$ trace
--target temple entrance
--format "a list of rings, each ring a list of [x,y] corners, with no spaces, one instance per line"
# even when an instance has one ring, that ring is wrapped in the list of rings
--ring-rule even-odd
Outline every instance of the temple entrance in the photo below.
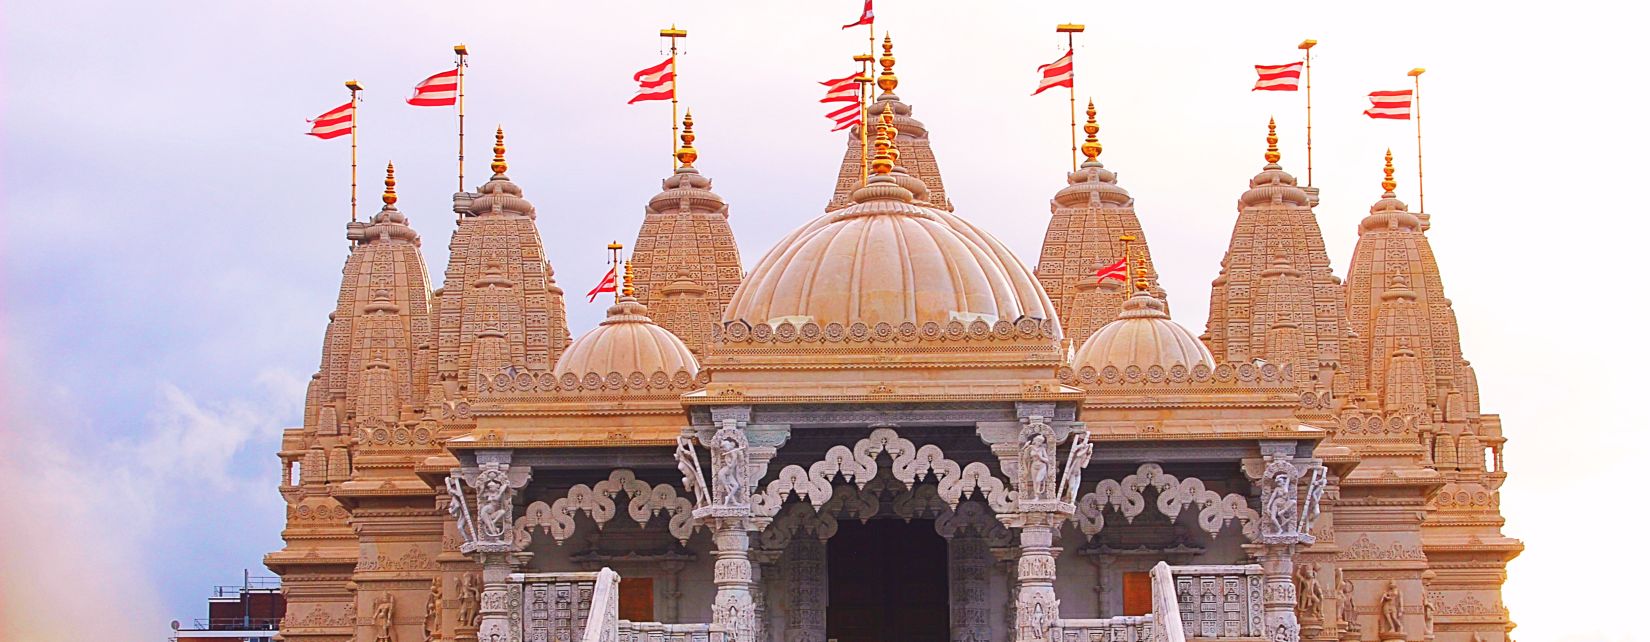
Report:
[[[828,540],[829,603],[827,610],[827,638],[841,642],[946,642],[949,638],[949,614],[947,541],[936,533],[933,520],[874,519],[864,523],[844,518],[836,534]]]

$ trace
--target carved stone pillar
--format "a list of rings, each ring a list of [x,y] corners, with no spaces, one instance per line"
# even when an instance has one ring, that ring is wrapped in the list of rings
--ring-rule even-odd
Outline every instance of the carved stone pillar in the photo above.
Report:
[[[724,627],[733,642],[755,642],[755,606],[752,591],[752,564],[749,557],[749,544],[748,518],[730,517],[709,517],[705,522],[711,527],[716,548],[713,577],[717,592],[712,605],[713,623]]]
[[[1264,574],[1262,600],[1264,633],[1271,642],[1299,642],[1301,627],[1296,615],[1297,599],[1294,562],[1297,545],[1314,543],[1310,529],[1320,510],[1319,502],[1326,482],[1324,467],[1315,460],[1295,461],[1296,442],[1291,441],[1264,441],[1260,443],[1262,457],[1244,460],[1244,472],[1259,488],[1261,499],[1259,542],[1245,547],[1262,567]],[[1299,483],[1304,471],[1311,481],[1303,499]]]
[[[716,547],[713,576],[717,591],[712,606],[713,623],[722,626],[727,632],[731,642],[757,642],[757,610],[754,580],[756,576],[750,556],[750,533],[759,530],[752,507],[753,485],[761,477],[771,450],[766,449],[753,458],[753,449],[745,429],[748,409],[731,409],[712,426],[694,432],[694,436],[711,451],[710,505],[695,509],[694,518],[709,527]]]
[[[514,538],[514,519],[516,490],[526,485],[532,475],[529,468],[510,465],[511,450],[480,450],[476,452],[476,467],[474,471],[456,469],[453,476],[460,477],[475,490],[473,513],[461,486],[454,482],[449,487],[452,514],[458,518],[461,534],[466,540],[459,550],[475,557],[482,567],[482,582],[477,639],[487,642],[520,642],[520,630],[512,625],[512,610],[520,607],[519,587],[513,587],[517,593],[512,601],[509,576],[530,558],[532,554],[520,552]]]
[[[1055,404],[1046,402],[1019,402],[1016,409],[1019,419],[1016,423],[978,423],[975,430],[999,461],[1000,469],[1012,481],[1016,494],[1014,512],[997,516],[1003,525],[1019,531],[1019,545],[1012,640],[1016,642],[1050,641],[1052,627],[1059,618],[1059,602],[1054,590],[1056,567],[1053,539],[1060,525],[1074,513],[1076,507],[1067,499],[1080,483],[1080,478],[1071,478],[1087,461],[1077,464],[1067,462],[1068,478],[1060,478],[1056,447],[1081,426],[1078,422],[1054,422]],[[1088,435],[1080,432],[1085,447]]]
[[[992,543],[1006,543],[1010,535],[994,518],[985,506],[977,502],[963,503],[955,510],[943,514],[935,523],[936,532],[947,539],[951,642],[988,642],[992,639],[989,598],[992,568],[994,561]]]
[[[1264,574],[1262,594],[1263,621],[1267,638],[1273,642],[1299,642],[1299,625],[1296,618],[1296,591],[1293,583],[1295,544],[1263,544],[1247,545],[1252,555],[1262,567]]]
[[[1012,526],[1019,528],[1020,538],[1020,553],[1017,565],[1018,589],[1016,595],[1015,642],[1026,642],[1049,639],[1050,628],[1059,617],[1059,601],[1054,592],[1055,560],[1052,547],[1054,532],[1066,516],[1052,511],[1023,511],[1016,514]]]
[[[783,642],[826,642],[826,611],[828,603],[828,563],[825,543],[814,536],[796,536],[788,545],[785,558],[788,611]]]

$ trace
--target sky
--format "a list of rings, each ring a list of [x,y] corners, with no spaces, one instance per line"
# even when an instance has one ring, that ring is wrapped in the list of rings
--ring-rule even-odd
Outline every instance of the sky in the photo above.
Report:
[[[694,110],[701,168],[731,205],[731,221],[748,267],[781,235],[818,215],[829,198],[845,139],[830,132],[816,82],[850,73],[865,31],[837,29],[858,16],[859,0],[528,2],[112,2],[13,0],[1,5],[0,278],[0,497],[0,637],[9,640],[162,639],[167,621],[205,616],[205,597],[280,546],[277,452],[280,429],[300,423],[304,381],[315,370],[347,247],[349,142],[305,137],[308,119],[346,100],[345,79],[364,83],[360,143],[363,215],[373,212],[383,163],[396,162],[401,198],[437,280],[446,263],[456,165],[453,112],[403,104],[412,84],[450,64],[452,44],[468,43],[469,178],[483,180],[492,125],[506,126],[512,177],[533,201],[558,281],[580,293],[603,274],[606,242],[633,240],[646,202],[669,171],[668,105],[627,105],[633,72],[662,59],[658,29],[674,23],[690,31],[680,69],[682,100]],[[956,211],[999,236],[1028,264],[1036,260],[1052,197],[1069,167],[1067,100],[1058,90],[1032,98],[1036,67],[1061,55],[1057,22],[1087,23],[1076,50],[1077,94],[1098,104],[1105,162],[1132,193],[1177,320],[1199,332],[1245,182],[1262,166],[1266,118],[1277,116],[1286,168],[1304,177],[1304,105],[1299,94],[1250,92],[1254,65],[1289,62],[1303,37],[1320,40],[1313,68],[1315,184],[1323,190],[1318,215],[1336,272],[1344,276],[1359,221],[1380,194],[1381,153],[1393,149],[1401,198],[1416,206],[1414,124],[1363,118],[1367,91],[1406,88],[1409,68],[1423,66],[1429,232],[1488,411],[1502,414],[1506,436],[1505,530],[1527,544],[1504,590],[1521,640],[1650,640],[1624,617],[1587,616],[1643,590],[1642,512],[1631,498],[1650,439],[1629,404],[1643,389],[1647,348],[1631,329],[1644,312],[1641,265],[1649,212],[1639,188],[1650,173],[1643,65],[1650,49],[1617,3],[1021,2],[882,0],[877,22],[895,36],[901,96],[927,126]],[[574,333],[592,328],[603,309],[575,298],[568,305]]]

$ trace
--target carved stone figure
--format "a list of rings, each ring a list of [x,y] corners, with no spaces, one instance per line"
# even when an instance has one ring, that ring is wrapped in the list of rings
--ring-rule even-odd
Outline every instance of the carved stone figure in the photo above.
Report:
[[[1067,503],[1076,503],[1082,481],[1081,477],[1082,471],[1087,465],[1092,457],[1093,451],[1093,445],[1086,430],[1073,434],[1072,443],[1062,478],[1058,500]]]
[[[464,574],[461,581],[460,592],[459,626],[479,627],[480,614],[479,610],[481,594],[480,582],[478,576],[474,574]]]
[[[1432,639],[1435,637],[1436,607],[1433,599],[1425,599],[1423,605],[1424,631],[1427,639]]]
[[[513,492],[506,474],[503,470],[492,468],[483,470],[477,477],[477,491],[479,531],[480,539],[497,541],[502,538],[510,526],[511,500]]]
[[[1298,531],[1303,535],[1310,536],[1310,532],[1321,513],[1321,500],[1327,485],[1327,468],[1321,465],[1312,467],[1306,498],[1301,508]]]
[[[716,482],[713,495],[721,505],[735,507],[749,506],[750,486],[745,482],[749,476],[749,467],[748,442],[741,429],[730,425],[720,429],[714,434],[712,447],[714,475]]]
[[[677,446],[675,454],[677,466],[683,477],[682,483],[687,494],[693,501],[696,508],[708,506],[711,502],[710,496],[696,452],[693,447],[691,439],[685,436],[677,438]]]
[[[1303,620],[1322,621],[1321,612],[1324,594],[1317,580],[1317,564],[1303,563],[1297,567],[1295,580],[1299,611]]]
[[[394,598],[392,594],[385,592],[374,602],[373,627],[375,634],[374,642],[394,642],[393,620],[394,608]]]
[[[1401,636],[1403,632],[1402,614],[1403,608],[1403,599],[1395,580],[1389,580],[1385,591],[1380,598],[1380,608],[1379,633],[1384,637],[1390,635]]]
[[[1022,499],[1049,500],[1055,498],[1054,487],[1054,459],[1053,448],[1046,435],[1039,431],[1027,431],[1022,442],[1019,461],[1022,484]]]
[[[1356,611],[1354,591],[1355,587],[1351,580],[1346,577],[1344,569],[1337,569],[1337,593],[1339,626],[1342,630],[1356,634],[1360,628],[1355,615]]]
[[[1262,491],[1262,539],[1288,539],[1298,536],[1298,503],[1295,467],[1287,461],[1273,461],[1266,467]]]
[[[471,516],[463,490],[460,478],[456,474],[447,476],[446,485],[449,496],[448,512],[455,520],[458,532],[465,543],[474,542],[477,538],[474,524],[471,520]]]
[[[438,575],[432,582],[426,606],[426,616],[424,626],[424,642],[435,642],[440,639],[441,611],[442,592],[441,587],[441,579]]]

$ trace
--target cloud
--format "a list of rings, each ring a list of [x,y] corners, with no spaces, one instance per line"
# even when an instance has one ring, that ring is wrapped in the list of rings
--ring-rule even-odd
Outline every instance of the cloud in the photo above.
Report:
[[[7,428],[0,443],[0,488],[5,489],[8,528],[0,552],[0,639],[22,642],[98,639],[158,639],[168,621],[182,615],[163,601],[163,589],[195,572],[211,578],[225,571],[216,564],[188,564],[197,541],[180,531],[189,528],[233,538],[233,530],[217,531],[213,525],[260,503],[277,502],[270,466],[246,466],[237,461],[249,455],[265,461],[278,439],[281,421],[298,415],[303,388],[300,378],[271,370],[256,377],[254,395],[221,401],[204,401],[168,381],[158,383],[147,418],[131,440],[97,440],[98,427],[77,414],[79,389],[52,388],[35,397],[10,399],[4,411]],[[207,584],[191,579],[192,593],[204,601]],[[28,372],[12,362],[12,373]]]

